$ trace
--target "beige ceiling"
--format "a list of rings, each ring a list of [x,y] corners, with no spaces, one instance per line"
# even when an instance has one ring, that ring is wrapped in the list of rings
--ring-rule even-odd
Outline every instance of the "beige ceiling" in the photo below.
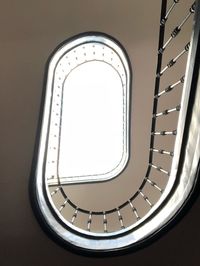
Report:
[[[1,236],[5,239],[22,236],[26,238],[32,237],[32,233],[25,229],[25,226],[31,226],[33,218],[28,196],[28,183],[31,167],[41,100],[45,65],[47,59],[56,46],[64,40],[76,34],[88,31],[99,31],[109,34],[119,40],[126,49],[131,61],[133,74],[132,93],[131,142],[131,157],[127,168],[119,177],[108,183],[85,185],[70,186],[66,188],[68,195],[83,208],[112,208],[125,201],[137,190],[146,172],[148,160],[149,138],[152,108],[152,100],[154,87],[160,11],[160,0],[147,1],[123,0],[60,0],[28,1],[22,0],[18,1],[2,0],[0,11],[0,77],[0,123],[1,127],[0,150],[1,193],[3,204],[2,208],[4,213],[3,224],[9,227],[9,233],[3,232]],[[190,33],[190,27],[188,26],[185,33],[177,38],[177,46],[172,46],[171,50],[164,60],[164,64],[183,47]],[[169,26],[169,30],[178,23],[186,12],[188,5],[193,1],[187,0],[187,7],[183,0],[181,4],[177,15],[173,14]],[[180,95],[178,94],[172,98],[168,99],[159,107],[173,107]],[[178,76],[171,72],[172,76],[163,80],[163,87],[171,80],[175,81]],[[181,62],[177,71],[181,73],[185,66]],[[160,126],[169,126],[171,122],[161,122]],[[13,222],[18,229],[14,231]],[[165,34],[169,37],[169,31]]]

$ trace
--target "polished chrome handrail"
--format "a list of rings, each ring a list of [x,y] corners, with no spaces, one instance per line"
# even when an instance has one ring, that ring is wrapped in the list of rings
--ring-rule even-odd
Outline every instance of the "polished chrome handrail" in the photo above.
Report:
[[[45,182],[43,176],[43,161],[46,142],[45,137],[47,133],[47,121],[43,119],[43,132],[40,139],[38,158],[37,162],[33,171],[34,181],[34,200],[39,208],[37,210],[48,228],[58,238],[65,243],[71,243],[74,247],[87,250],[94,252],[100,252],[114,251],[127,247],[140,245],[140,243],[149,239],[163,228],[167,226],[170,221],[174,219],[189,199],[197,181],[198,176],[200,152],[200,103],[199,56],[200,48],[199,40],[200,22],[200,0],[196,1],[194,24],[192,36],[190,44],[190,49],[187,44],[184,50],[174,59],[170,60],[166,67],[161,70],[161,64],[164,51],[175,36],[176,37],[185,22],[194,11],[194,3],[190,9],[190,12],[179,26],[178,31],[172,34],[169,41],[164,44],[164,32],[165,24],[172,10],[178,1],[174,1],[173,7],[171,6],[166,13],[166,7],[167,1],[163,0],[162,5],[158,60],[155,88],[150,145],[150,152],[148,168],[144,179],[136,194],[126,202],[112,210],[99,212],[96,213],[90,210],[84,210],[73,204],[63,191],[62,184],[55,188],[50,194],[52,196],[61,191],[64,197],[63,203],[59,209],[60,213],[68,203],[75,209],[71,219],[71,225],[65,222],[60,214],[55,214],[55,207],[53,210],[45,191]],[[175,62],[189,49],[186,72],[184,76],[164,90],[160,91],[159,86],[161,75],[169,68],[175,64]],[[157,106],[159,98],[164,95],[183,82],[184,84],[181,104],[158,113]],[[164,130],[158,131],[156,128],[156,121],[160,116],[164,116],[174,111],[180,111],[177,129]],[[156,136],[166,136],[169,135],[176,136],[174,152],[154,147],[154,140]],[[163,155],[170,155],[172,162],[171,171],[166,170],[161,167],[156,165],[153,161],[154,152]],[[150,172],[154,169],[168,176],[170,180],[164,190],[157,185],[150,177]],[[124,206],[130,206],[136,218],[136,223],[125,228],[121,211]],[[142,190],[146,183],[147,183],[163,194],[155,205]],[[143,217],[138,214],[138,210],[134,207],[133,200],[139,196],[149,205],[150,209],[148,213]],[[107,227],[108,223],[106,215],[113,212],[117,214],[120,230],[116,232],[108,232]],[[103,233],[91,232],[92,215],[102,215]],[[88,218],[86,224],[87,230],[83,230],[75,226],[74,223],[79,212],[84,212],[88,214]],[[48,98],[48,90],[46,96]],[[45,107],[45,111],[49,108]]]

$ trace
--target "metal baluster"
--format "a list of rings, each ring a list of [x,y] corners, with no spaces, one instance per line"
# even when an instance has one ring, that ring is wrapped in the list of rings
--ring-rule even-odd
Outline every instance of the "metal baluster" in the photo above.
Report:
[[[105,211],[103,214],[103,223],[104,231],[106,234],[107,230],[107,219]]]
[[[170,85],[166,88],[156,95],[155,94],[155,98],[158,98],[163,95],[171,91],[180,84],[183,83],[184,83],[184,77],[186,76],[182,76],[179,80],[171,85]]]
[[[137,210],[133,205],[131,201],[130,200],[128,201],[131,208],[136,217],[137,220],[141,219],[139,215],[138,214]]]
[[[161,149],[159,149],[151,148],[151,151],[156,152],[160,154],[164,154],[172,156],[175,154],[172,152]]]
[[[120,223],[121,229],[124,229],[125,227],[123,222],[123,218],[120,212],[119,208],[117,208],[117,212],[119,221]]]
[[[166,13],[165,17],[161,20],[160,25],[163,26],[166,22],[168,18],[175,6],[179,1],[180,0],[174,0],[172,4]]]
[[[158,52],[160,53],[158,54],[162,54],[163,52],[170,43],[172,40],[173,39],[179,34],[183,26],[189,18],[190,17],[193,12],[194,14],[195,8],[195,3],[193,3],[188,13],[179,25],[180,26],[175,27],[171,34],[170,38],[169,38],[163,46],[164,47],[160,48]]]
[[[176,106],[176,107],[171,109],[167,109],[159,113],[153,115],[156,117],[157,117],[170,114],[171,113],[176,111],[180,111],[180,105]]]
[[[158,190],[159,190],[160,193],[164,192],[163,191],[155,182],[146,177],[145,180],[152,186]]]
[[[149,165],[155,169],[163,173],[164,173],[169,176],[170,174],[171,173],[167,171],[162,168],[162,167],[154,165],[155,164],[150,163]]]
[[[180,59],[185,53],[189,51],[190,43],[190,42],[186,44],[184,48],[185,49],[181,51],[175,58],[171,59],[168,63],[160,72],[161,73],[156,74],[160,77],[161,77],[165,71],[173,66],[174,66],[178,59]]]
[[[87,230],[90,231],[91,230],[92,216],[92,212],[90,212],[89,215],[87,223]]]
[[[58,187],[53,191],[51,192],[51,196],[55,195],[61,188],[62,187]]]
[[[149,198],[145,195],[144,194],[141,190],[138,191],[139,193],[142,197],[148,204],[152,209],[153,205],[150,201]]]
[[[74,223],[74,222],[77,216],[78,212],[78,208],[77,207],[72,217],[71,222],[73,225]]]
[[[64,202],[59,209],[59,212],[61,212],[66,205],[68,201],[67,197]]]
[[[174,131],[157,131],[150,133],[153,135],[159,135],[163,136],[170,135],[176,135],[177,134],[177,130],[172,130]]]

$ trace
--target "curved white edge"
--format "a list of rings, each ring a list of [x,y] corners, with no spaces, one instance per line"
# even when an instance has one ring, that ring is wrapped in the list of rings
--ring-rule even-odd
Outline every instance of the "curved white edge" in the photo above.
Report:
[[[60,177],[56,177],[48,180],[48,185],[56,185],[59,183],[59,179],[62,184],[80,183],[101,182],[107,181],[112,179],[116,177],[124,170],[127,165],[129,158],[130,128],[130,100],[131,78],[131,71],[128,59],[121,47],[112,39],[108,39],[110,38],[105,35],[101,34],[92,35],[90,34],[70,40],[56,51],[56,52],[52,57],[49,63],[48,70],[46,89],[46,93],[45,112],[43,119],[43,123],[42,130],[44,132],[42,141],[46,141],[45,134],[49,135],[48,134],[47,126],[47,122],[49,122],[50,112],[50,108],[53,95],[53,85],[56,67],[62,57],[72,49],[81,45],[94,42],[103,44],[114,50],[120,59],[125,71],[126,79],[126,84],[125,89],[122,83],[123,95],[123,101],[125,101],[124,119],[123,148],[123,153],[120,161],[118,165],[110,172],[101,174],[100,177],[94,174],[87,177],[86,179],[85,176]],[[42,160],[45,161],[45,158]]]
[[[140,242],[148,238],[152,235],[161,230],[177,214],[188,198],[195,185],[197,177],[197,171],[200,155],[200,134],[199,130],[200,126],[200,83],[198,80],[198,83],[195,100],[193,106],[192,117],[189,129],[188,137],[186,142],[184,159],[181,167],[179,164],[179,157],[176,157],[172,165],[171,184],[168,188],[168,193],[152,208],[151,213],[144,217],[141,222],[137,223],[138,227],[130,227],[129,230],[123,231],[123,230],[117,235],[113,235],[107,234],[108,238],[106,238],[104,234],[102,239],[97,233],[96,238],[92,238],[88,235],[84,234],[78,234],[72,230],[67,230],[54,216],[46,201],[43,191],[44,186],[43,173],[43,165],[45,145],[45,136],[47,133],[47,129],[48,111],[50,97],[48,89],[47,91],[44,116],[38,158],[38,162],[36,170],[36,188],[37,200],[43,217],[50,228],[54,231],[56,235],[64,241],[71,244],[76,247],[87,250],[94,251],[111,251],[135,245]],[[181,146],[183,139],[183,133],[186,117],[186,110],[180,115],[178,127],[178,143],[175,144],[176,154],[181,156]],[[182,102],[187,106],[190,92],[191,78],[190,76],[184,86],[184,90],[182,98]],[[192,56],[192,48],[196,49],[196,45],[197,40],[194,40],[194,32],[193,35],[192,42],[187,64],[186,75],[191,69],[191,60],[194,65],[194,53]],[[165,204],[155,215],[151,215],[166,199],[173,186],[176,177],[179,181],[178,184],[174,190],[172,195]],[[196,26],[197,38],[199,38],[199,25]],[[197,15],[199,16],[199,7],[198,10],[198,14],[195,14],[197,22]],[[179,176],[177,176],[177,172],[179,169]],[[144,222],[149,216],[149,219],[145,222]]]

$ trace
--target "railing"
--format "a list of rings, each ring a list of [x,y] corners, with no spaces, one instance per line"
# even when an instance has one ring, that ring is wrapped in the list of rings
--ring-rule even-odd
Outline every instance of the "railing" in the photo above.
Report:
[[[150,136],[149,159],[146,174],[142,181],[140,186],[136,192],[124,202],[112,209],[98,211],[82,208],[73,202],[67,194],[65,187],[61,183],[56,186],[49,186],[48,188],[54,207],[62,218],[62,222],[67,223],[61,228],[68,228],[69,222],[72,226],[72,230],[82,235],[80,242],[84,241],[79,245],[83,248],[99,251],[116,249],[135,244],[148,237],[166,224],[181,207],[190,193],[188,188],[184,190],[181,184],[182,180],[182,172],[184,168],[184,162],[186,155],[187,142],[190,138],[190,133],[187,128],[191,127],[192,120],[191,113],[194,107],[198,108],[198,104],[195,105],[193,96],[197,90],[197,85],[199,66],[199,59],[197,55],[199,48],[200,5],[199,0],[189,6],[185,15],[180,21],[178,25],[172,27],[170,35],[166,34],[169,20],[172,15],[178,13],[178,5],[181,4],[178,0],[169,1],[163,0],[161,11],[160,30],[157,65],[153,103],[152,122]],[[176,40],[181,34],[188,23],[192,24],[194,12],[195,14],[194,26],[191,41],[190,37],[183,43],[181,49],[179,42],[178,49],[174,48],[176,44]],[[171,205],[171,213],[167,213],[166,209],[164,208],[166,200],[170,202],[169,195],[173,189],[175,195],[178,193],[180,188],[183,194],[183,200],[174,204],[174,209]],[[192,189],[196,181],[195,176],[197,169],[193,169],[193,178],[188,177],[188,183]],[[105,239],[109,239],[113,237],[118,238],[119,242],[116,247],[113,241],[107,243]],[[186,69],[182,73],[176,72],[176,67],[179,63],[183,66],[182,69]],[[56,231],[60,238],[64,238],[61,232],[60,226],[56,225]],[[99,240],[104,241],[100,248],[94,240]],[[161,218],[156,217],[155,213],[160,209],[163,210],[158,214]],[[177,101],[174,105],[170,105],[176,97]],[[173,46],[172,55],[170,52],[170,46]],[[196,133],[198,137],[198,129],[195,129]],[[59,217],[56,218],[59,224]],[[146,228],[142,225],[146,223]],[[90,240],[91,236],[94,241]],[[152,196],[155,192],[156,196]],[[81,217],[78,222],[76,220]],[[87,241],[91,241],[91,245]]]
[[[81,212],[89,216],[85,221],[85,229],[91,232],[91,227],[93,220],[93,216],[100,216],[102,220],[102,232],[107,233],[108,221],[106,217],[109,214],[114,214],[118,217],[119,229],[124,229],[123,216],[121,213],[124,207],[129,206],[133,212],[137,221],[141,218],[139,214],[140,209],[135,207],[134,200],[138,197],[142,198],[151,209],[154,204],[150,201],[151,195],[146,195],[142,188],[149,185],[161,193],[164,191],[164,187],[161,188],[154,180],[152,169],[154,169],[169,178],[170,174],[170,170],[165,170],[154,161],[154,153],[157,153],[161,156],[169,155],[170,156],[168,160],[172,160],[174,151],[170,150],[171,151],[166,150],[162,147],[157,148],[154,145],[156,138],[168,136],[174,136],[174,141],[177,134],[177,129],[172,129],[162,130],[156,128],[156,123],[161,116],[171,115],[172,112],[179,112],[181,107],[180,102],[174,107],[163,110],[158,112],[158,103],[161,96],[164,97],[166,93],[170,93],[171,91],[184,83],[184,78],[185,74],[183,73],[180,79],[174,83],[169,85],[164,90],[160,85],[160,80],[169,68],[175,67],[175,64],[181,57],[186,56],[190,45],[190,41],[185,45],[180,53],[168,62],[166,66],[162,67],[162,58],[165,51],[175,39],[183,28],[185,23],[189,20],[190,16],[194,13],[195,7],[194,3],[188,8],[188,12],[185,17],[178,26],[175,27],[170,36],[164,44],[164,34],[166,25],[171,13],[176,7],[178,1],[174,1],[165,15],[165,1],[163,1],[161,25],[160,28],[160,36],[158,52],[158,62],[156,76],[154,99],[150,145],[149,166],[145,177],[140,187],[136,193],[124,203],[114,209],[98,211],[88,210],[80,208],[69,199],[64,190],[62,184],[58,187],[54,188],[51,193],[52,197],[58,192],[63,196],[63,202],[59,208],[59,212],[62,213],[68,203],[74,210],[70,222],[76,225],[76,219]],[[163,179],[163,176],[159,177]]]

